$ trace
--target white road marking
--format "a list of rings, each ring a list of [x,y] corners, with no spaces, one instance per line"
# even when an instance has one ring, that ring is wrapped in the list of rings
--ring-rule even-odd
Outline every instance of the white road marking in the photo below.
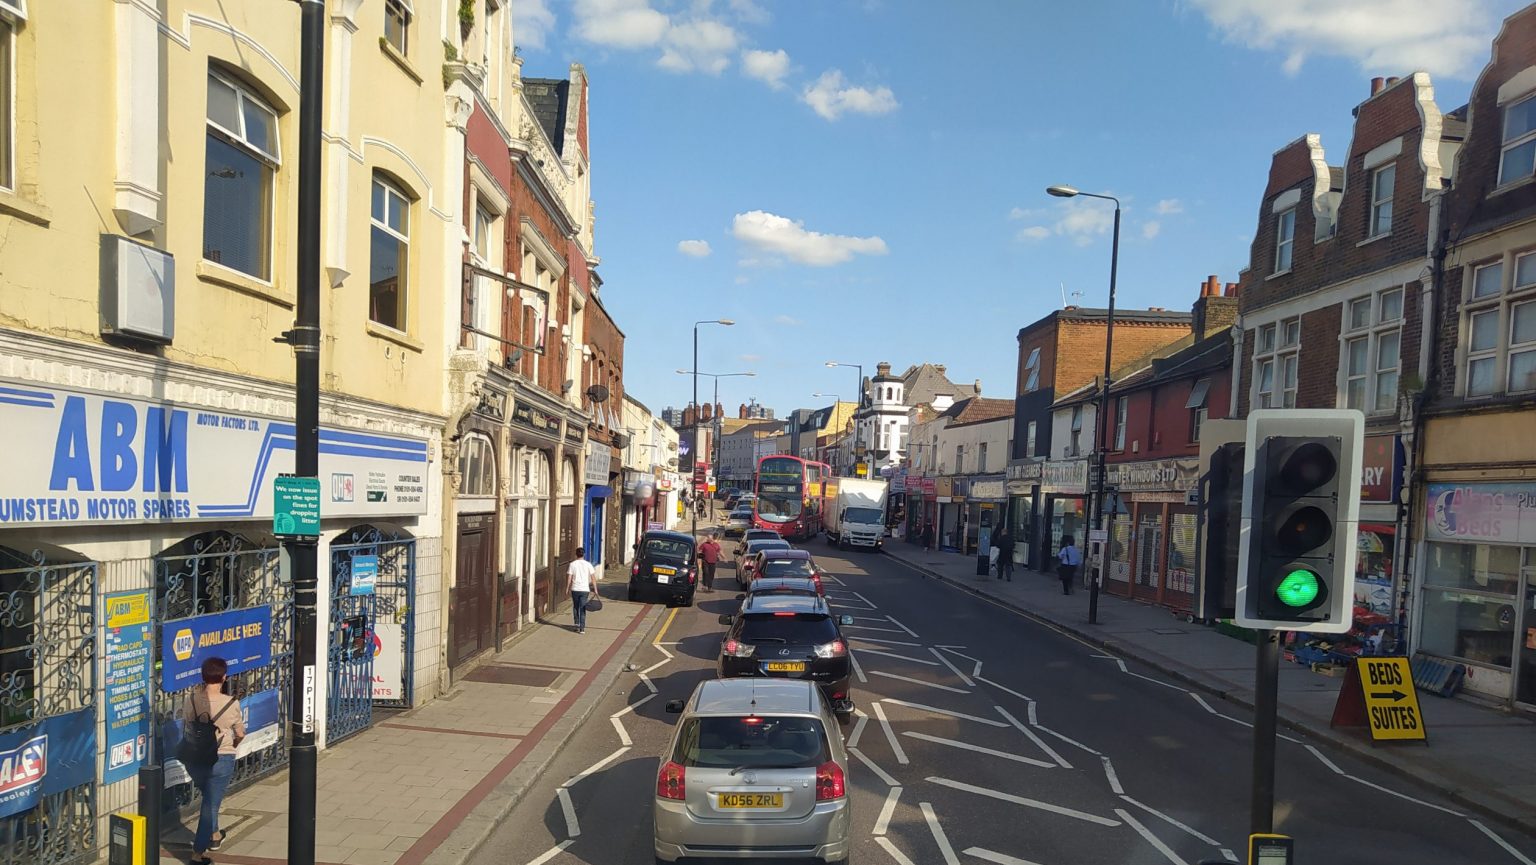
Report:
[[[967,855],[1002,865],[1037,865],[1037,863],[977,847],[972,847],[961,851]]]
[[[850,610],[858,612],[874,612],[876,608],[850,602],[836,601],[828,601],[828,607]]]
[[[873,670],[869,672],[874,675],[907,682],[937,689],[953,693],[965,695],[972,692],[962,689],[925,681],[918,679],[876,670]]]
[[[1099,825],[1114,827],[1122,824],[1118,821],[1048,803],[938,777],[927,777],[929,782],[959,790],[1070,817]]]
[[[919,806],[934,838],[947,865],[959,865],[959,861],[942,828],[930,803],[922,801]]]
[[[528,863],[528,865],[543,865],[561,854],[563,851],[574,843],[574,839],[569,839],[559,843],[543,854]]]
[[[642,705],[654,698],[656,694],[651,694],[642,698],[614,713],[610,717],[615,718],[619,718],[636,710]]]
[[[1149,843],[1175,865],[1188,865],[1188,863],[1180,857],[1170,848],[1128,812],[1122,809],[1115,809],[1115,813],[1119,816]]]
[[[882,650],[865,648],[859,651],[869,654],[874,654],[929,666],[940,666],[937,662],[907,656]]]
[[[888,697],[882,698],[881,702],[908,707],[920,711],[973,721],[994,727],[1006,727],[1008,724],[990,719],[958,712],[951,710]]]
[[[1193,692],[1188,692],[1190,696],[1208,712],[1212,714],[1221,714],[1216,710],[1200,695]]]
[[[903,788],[899,786],[893,786],[889,791],[877,818],[872,834],[876,836],[884,836],[887,830]]]
[[[890,633],[904,633],[903,631],[893,628],[886,628],[874,626],[853,624],[855,625],[843,625],[842,628],[849,628],[879,632]]]
[[[921,647],[922,643],[859,636],[855,635],[850,638],[860,642],[874,643],[888,645],[912,647]]]
[[[658,689],[648,676],[647,673],[650,669],[654,669],[659,663],[646,671],[642,671],[637,674],[640,680],[650,691],[652,695],[658,694]],[[665,660],[662,664],[667,663]]]
[[[1234,863],[1238,863],[1239,859],[1233,851],[1227,848],[1221,848],[1220,851],[1224,858],[1228,861]]]
[[[1032,702],[1032,698],[1019,692],[999,684],[994,681],[977,675],[976,680],[996,688],[1028,702]]]
[[[1344,777],[1363,785],[1402,799],[1411,802],[1458,817],[1466,817],[1463,813],[1416,798],[1355,776],[1346,774]]]
[[[675,657],[672,652],[665,648],[665,645],[678,645],[677,641],[665,644],[661,643],[652,643],[660,652],[666,656],[667,660],[671,660]]]
[[[1152,683],[1160,686],[1187,693],[1193,694],[1183,687],[1130,671],[1127,666],[1125,661],[1120,659],[1115,659],[1117,665],[1122,672],[1126,674]]]
[[[1121,798],[1125,801],[1140,808],[1152,815],[1182,830],[1205,843],[1220,848],[1220,843],[1209,836],[1190,826],[1127,795],[1122,794]]]
[[[878,609],[878,606],[874,604],[866,597],[860,593],[850,590],[851,593],[873,609]]]
[[[921,638],[918,634],[891,616],[887,615],[886,618],[887,619],[907,633],[915,638]]]
[[[1044,768],[1056,768],[1055,764],[967,743],[959,741],[930,735],[918,732],[904,731],[903,735],[924,741],[932,742],[984,754],[1002,759],[1024,763]]]
[[[952,650],[957,649],[964,649],[968,647],[962,645],[944,644],[937,644],[936,648]]]
[[[1319,751],[1315,746],[1309,744],[1304,746],[1321,762],[1336,774],[1345,774],[1344,770],[1341,768],[1330,759]]]
[[[874,840],[887,851],[892,858],[900,865],[913,865],[910,859],[905,856],[886,836],[876,836]],[[530,865],[542,865],[542,863],[530,863]]]
[[[909,760],[901,746],[879,702],[872,703],[872,708],[877,720],[882,727],[897,759],[900,764],[905,765],[909,764]]]
[[[1522,865],[1536,865],[1531,859],[1525,856],[1478,820],[1474,819],[1468,819],[1471,824],[1486,835],[1507,852]]]
[[[1125,792],[1122,786],[1110,760],[1107,756],[1101,756],[1101,761],[1107,778],[1112,790],[1119,795],[1124,795]]]
[[[1117,660],[1116,656],[1104,654],[1090,654],[1089,657],[1098,659],[1102,659]]]
[[[619,717],[613,715],[610,720],[620,739],[622,745],[629,746],[633,744],[631,739]]]
[[[1218,712],[1216,716],[1248,728],[1253,728],[1253,723],[1246,721]],[[1277,737],[1281,735],[1277,733]]]
[[[898,787],[900,783],[877,765],[859,749],[850,747],[847,750],[856,757],[877,775],[884,782],[891,787]]]
[[[1045,726],[1037,724],[1031,724],[1037,729],[1053,736],[1067,744],[1074,746],[1095,756],[1104,756],[1101,752]]]
[[[573,776],[561,785],[562,788],[568,788],[575,785],[585,778],[602,769],[629,750],[629,745],[618,749],[606,757],[579,773]]]
[[[971,678],[961,671],[952,663],[948,659],[945,655],[935,648],[930,648],[929,651],[945,666],[949,669],[967,685],[974,687],[975,683]]]
[[[861,666],[858,662],[855,653],[849,651],[848,656],[859,683],[867,684],[868,680]]]
[[[1037,705],[1035,701],[1031,700],[1027,706],[1028,723],[1033,727],[1039,727],[1037,715]]]
[[[557,791],[557,797],[560,803],[566,825],[567,837],[574,838],[580,836],[580,828],[573,802],[567,788],[561,786]]]
[[[846,747],[851,748],[856,747],[861,737],[863,731],[868,721],[868,716],[859,710],[855,710],[855,714],[857,719],[851,732],[845,743]]]
[[[1071,764],[1057,752],[1048,745],[1036,734],[1012,715],[998,705],[993,708],[1004,716],[1013,726],[1029,738],[1045,753],[1053,759],[1060,767],[1068,769],[1073,768]]]

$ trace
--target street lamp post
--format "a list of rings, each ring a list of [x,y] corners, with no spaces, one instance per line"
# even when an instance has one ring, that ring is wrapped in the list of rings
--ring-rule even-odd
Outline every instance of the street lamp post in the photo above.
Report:
[[[825,364],[828,368],[845,367],[851,367],[857,370],[858,379],[856,384],[855,395],[855,446],[861,444],[857,414],[862,405],[864,390],[864,379],[861,364],[857,364],[829,361]],[[873,451],[873,442],[868,449]]]
[[[693,359],[692,368],[693,376],[692,389],[693,393],[692,398],[695,414],[693,428],[693,436],[692,459],[696,470],[700,447],[700,432],[699,423],[700,407],[698,401],[698,330],[700,325],[715,324],[726,326],[734,325],[734,319],[697,320],[693,326]],[[697,502],[692,508],[691,531],[696,537],[697,531]],[[695,483],[695,495],[698,493]]]
[[[714,379],[714,394],[712,405],[715,409],[714,426],[715,435],[712,445],[712,453],[708,460],[715,466],[718,475],[720,451],[721,452],[720,440],[723,429],[723,421],[718,410],[719,398],[719,379],[726,377],[736,377],[740,376],[755,377],[756,373],[752,371],[722,374],[715,374],[700,372],[696,370],[689,370],[677,369],[677,374],[690,374],[709,377]],[[714,518],[714,498],[710,497],[710,516]]]
[[[816,398],[830,398],[834,399],[834,407],[833,412],[835,415],[836,404],[841,401],[839,394],[823,392],[815,392],[811,395]],[[842,468],[841,466],[834,466],[834,473]]]
[[[1093,529],[1101,532],[1104,528],[1104,499],[1107,476],[1106,469],[1106,448],[1104,438],[1111,382],[1113,334],[1115,319],[1116,287],[1121,218],[1121,202],[1113,196],[1082,192],[1071,186],[1057,185],[1046,188],[1047,193],[1055,197],[1071,198],[1079,195],[1113,202],[1115,206],[1112,239],[1112,253],[1107,314],[1103,379],[1096,414],[1096,475],[1093,479],[1089,506],[1093,519]],[[1090,581],[1089,624],[1096,624],[1100,587],[1104,569],[1108,567],[1110,546],[1106,535],[1101,547],[1099,572]]]

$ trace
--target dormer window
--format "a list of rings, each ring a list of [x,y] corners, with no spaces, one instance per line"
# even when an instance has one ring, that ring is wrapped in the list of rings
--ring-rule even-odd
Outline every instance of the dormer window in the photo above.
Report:
[[[1503,141],[1500,160],[1499,185],[1503,186],[1530,177],[1536,170],[1536,95],[1531,95],[1504,108]]]

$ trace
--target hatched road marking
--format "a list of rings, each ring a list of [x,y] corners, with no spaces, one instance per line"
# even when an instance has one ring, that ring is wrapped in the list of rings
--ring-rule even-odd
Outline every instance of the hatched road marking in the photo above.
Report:
[[[893,786],[888,793],[877,818],[872,834],[878,836],[882,836],[886,834],[891,819],[903,788],[899,786]]]
[[[1036,863],[977,847],[972,847],[962,851],[967,855],[1002,865],[1038,865]]]
[[[994,706],[994,709],[1004,716],[1015,728],[1021,732],[1039,747],[1061,767],[1069,769],[1074,767],[1057,752],[1048,745],[1035,733],[1000,706]]]
[[[974,687],[975,683],[972,679],[958,669],[945,655],[935,648],[930,648],[929,651],[946,667],[950,670],[968,686]],[[977,665],[978,669],[980,665],[978,661]]]
[[[1128,812],[1122,809],[1115,809],[1115,813],[1119,816],[1150,844],[1167,858],[1174,865],[1188,865],[1187,861],[1180,857],[1170,848]]]
[[[891,726],[880,703],[876,702],[871,705],[877,720],[883,729],[895,755],[901,765],[906,765],[910,762]]]
[[[870,675],[874,675],[907,682],[958,694],[966,695],[973,692],[962,689],[930,682],[914,678],[876,670],[872,670]]]
[[[1104,826],[1115,827],[1122,824],[1118,821],[1048,803],[938,777],[928,777],[926,781],[946,787],[1061,815]]]
[[[959,861],[942,828],[930,803],[922,801],[919,806],[934,838],[947,865],[959,865]]]
[[[912,738],[935,743],[984,754],[1002,759],[1018,762],[1045,768],[1056,768],[1056,764],[1017,755],[964,742],[930,735],[918,732],[904,731],[903,735]]]
[[[848,747],[847,750],[857,758],[876,774],[881,780],[891,787],[899,787],[901,783],[882,769],[858,749],[853,747]]]
[[[1008,724],[990,719],[923,704],[888,697],[883,698],[880,702],[898,705],[920,711],[962,719],[974,721],[986,725],[1006,728]]]

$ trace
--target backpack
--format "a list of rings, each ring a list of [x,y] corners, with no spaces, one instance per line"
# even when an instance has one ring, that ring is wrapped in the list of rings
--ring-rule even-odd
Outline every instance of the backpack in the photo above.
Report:
[[[212,766],[218,759],[219,738],[216,720],[238,701],[231,699],[211,719],[205,712],[183,723],[182,737],[178,751],[178,759],[188,768],[200,768]]]

